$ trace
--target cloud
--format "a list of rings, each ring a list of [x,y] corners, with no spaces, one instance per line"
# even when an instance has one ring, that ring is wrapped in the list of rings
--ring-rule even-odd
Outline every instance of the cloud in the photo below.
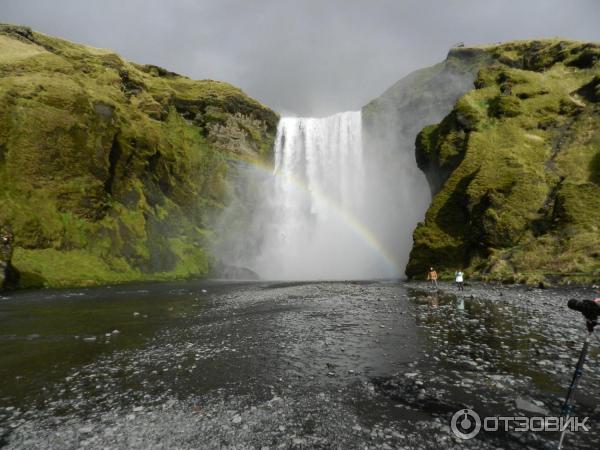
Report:
[[[210,78],[231,82],[280,112],[302,115],[323,115],[338,111],[359,108],[410,71],[432,64],[444,58],[449,47],[460,41],[473,44],[528,38],[559,36],[584,40],[600,40],[600,28],[596,25],[600,12],[600,3],[596,0],[407,0],[403,1],[379,0],[370,2],[354,0],[231,0],[211,1],[177,0],[166,2],[159,0],[55,0],[48,2],[33,0],[1,0],[0,21],[28,25],[40,31],[91,45],[113,49],[132,60],[159,65],[194,78]]]

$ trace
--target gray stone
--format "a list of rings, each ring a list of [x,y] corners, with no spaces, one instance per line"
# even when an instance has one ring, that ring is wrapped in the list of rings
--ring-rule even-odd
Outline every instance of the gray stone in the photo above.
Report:
[[[523,398],[517,398],[515,401],[516,407],[520,410],[536,414],[545,415],[549,414],[548,410],[537,405],[532,402]]]

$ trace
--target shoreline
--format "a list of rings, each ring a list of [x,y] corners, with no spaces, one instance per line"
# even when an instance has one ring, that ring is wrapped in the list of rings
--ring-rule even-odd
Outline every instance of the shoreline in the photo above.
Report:
[[[566,303],[570,298],[587,299],[592,299],[600,296],[600,286],[596,285],[574,286],[557,286],[540,288],[535,286],[522,284],[511,284],[507,285],[495,283],[476,281],[466,282],[463,291],[459,291],[454,282],[442,281],[438,281],[438,292],[467,298],[470,297],[493,301],[513,301],[517,299],[525,301],[542,300],[540,301],[562,302]],[[419,291],[432,292],[436,292],[427,281],[407,281],[405,286]]]
[[[59,290],[96,289],[152,284],[153,285],[193,282],[244,284],[249,283],[285,284],[322,283],[363,283],[381,281],[395,281],[403,284],[410,288],[422,291],[433,291],[428,281],[420,280],[392,279],[322,280],[280,280],[258,279],[259,280],[219,278],[203,276],[190,276],[186,277],[136,279],[104,283],[61,285],[53,285],[36,287],[0,288],[0,295],[9,296],[16,294]],[[568,300],[569,296],[600,297],[600,284],[586,284],[556,285],[541,287],[528,284],[505,284],[501,282],[479,281],[465,281],[463,296],[472,295],[476,297],[492,300],[499,300],[508,293],[514,293],[522,295],[529,292],[538,297],[537,293],[543,293],[551,297],[559,297]],[[461,293],[453,281],[438,280],[438,292],[457,295]]]

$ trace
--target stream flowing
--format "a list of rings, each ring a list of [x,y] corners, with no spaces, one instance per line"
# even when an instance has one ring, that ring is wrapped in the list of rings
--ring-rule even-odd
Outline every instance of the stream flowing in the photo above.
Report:
[[[223,448],[299,447],[386,448],[551,448],[554,437],[536,433],[483,433],[469,442],[453,437],[449,427],[451,413],[468,405],[483,414],[517,414],[516,399],[538,404],[557,415],[579,350],[583,328],[580,317],[564,308],[565,295],[485,286],[447,294],[433,292],[424,287],[389,281],[363,282],[234,283],[193,281],[174,283],[157,283],[72,290],[49,290],[15,293],[0,300],[0,444],[12,448]],[[594,344],[577,397],[576,412],[598,423],[598,351]],[[598,430],[567,438],[574,448],[596,448]]]

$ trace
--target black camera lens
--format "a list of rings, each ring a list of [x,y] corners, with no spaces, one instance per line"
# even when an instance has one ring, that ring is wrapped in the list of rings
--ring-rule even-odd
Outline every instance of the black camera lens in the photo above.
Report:
[[[572,299],[568,301],[568,308],[581,312],[587,318],[591,320],[597,319],[600,314],[600,303],[596,301],[588,300],[582,300]]]

